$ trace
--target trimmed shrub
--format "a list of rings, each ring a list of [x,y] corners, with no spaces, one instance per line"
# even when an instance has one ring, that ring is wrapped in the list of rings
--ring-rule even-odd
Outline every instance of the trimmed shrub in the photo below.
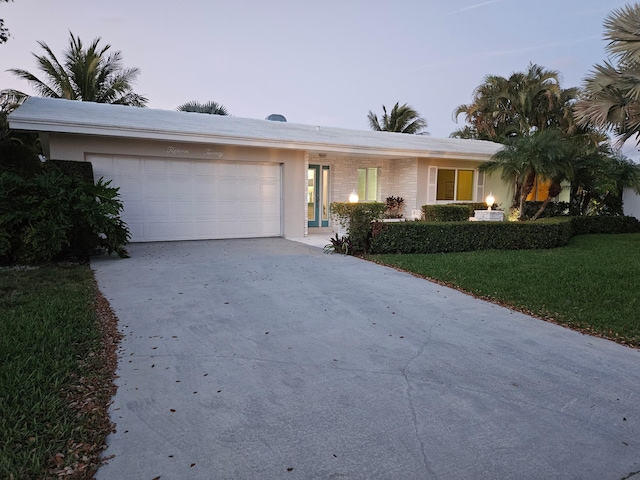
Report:
[[[352,251],[356,253],[368,251],[371,238],[371,222],[382,218],[386,209],[386,204],[381,202],[361,203],[355,203],[333,202],[330,207],[333,216],[337,218],[340,223],[347,228],[348,236],[352,246]]]
[[[567,216],[569,208],[569,202],[550,202],[542,213],[539,218],[545,218],[563,216]],[[527,201],[524,206],[525,214],[525,218],[532,218],[536,214],[543,202],[539,201]]]
[[[430,222],[450,222],[465,221],[471,216],[473,216],[473,212],[468,205],[452,204],[447,204],[443,205],[423,205],[422,210],[425,221]]]
[[[373,227],[373,236],[371,242],[371,253],[437,253],[470,251],[490,249],[501,249],[505,250],[554,248],[566,245],[573,234],[571,221],[547,221],[543,222],[413,222],[390,224],[376,223]]]
[[[606,216],[581,216],[571,217],[571,222],[574,235],[591,234],[629,233],[640,233],[640,221],[634,217],[624,216]]]
[[[573,217],[552,218],[529,222],[410,222],[389,224],[377,222],[372,227],[371,253],[436,253],[470,251],[493,249],[509,250],[518,249],[544,249],[565,246],[573,235],[593,234],[640,233],[640,221],[634,217],[604,216],[586,217]]]

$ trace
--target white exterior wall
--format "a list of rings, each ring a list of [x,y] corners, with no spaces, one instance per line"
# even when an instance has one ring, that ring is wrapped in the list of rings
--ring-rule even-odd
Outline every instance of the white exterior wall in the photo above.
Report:
[[[308,164],[330,165],[330,202],[347,202],[351,193],[358,188],[358,168],[378,168],[378,185],[377,200],[384,203],[388,196],[404,197],[404,215],[408,214],[415,208],[417,192],[417,160],[412,158],[400,159],[349,157],[321,157],[317,155],[311,155]]]
[[[147,156],[162,158],[177,158],[270,163],[282,164],[282,203],[283,207],[282,218],[284,236],[291,238],[304,237],[306,225],[305,217],[306,205],[299,200],[306,196],[306,179],[307,171],[304,152],[295,150],[281,150],[270,148],[248,147],[163,141],[111,138],[61,134],[50,134],[50,143],[49,158],[63,160],[86,161],[86,157],[93,154]]]
[[[478,198],[478,167],[483,162],[475,161],[450,159],[430,158],[422,158],[417,161],[416,171],[417,173],[417,184],[418,188],[416,196],[416,209],[420,209],[424,205],[435,203],[435,191],[432,195],[432,199],[430,199],[428,194],[429,176],[429,167],[444,168],[469,169],[477,171],[474,177],[474,202],[482,202],[492,187],[492,180],[485,176],[483,198]],[[435,188],[435,182],[432,187]],[[493,191],[495,197],[496,191]]]
[[[623,210],[624,214],[628,216],[632,216],[640,220],[640,195],[636,194],[632,189],[626,188],[623,193]]]

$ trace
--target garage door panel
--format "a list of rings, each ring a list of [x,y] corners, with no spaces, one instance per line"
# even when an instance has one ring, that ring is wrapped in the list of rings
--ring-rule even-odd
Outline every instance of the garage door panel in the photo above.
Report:
[[[153,174],[166,175],[169,173],[169,161],[164,159],[154,158],[148,158],[146,159],[140,159],[143,166],[144,174],[153,175]]]
[[[169,209],[170,218],[177,220],[192,221],[194,217],[193,208],[193,202],[183,202],[177,201],[172,203],[171,201]]]
[[[131,221],[126,223],[129,229],[132,240],[138,238],[144,238],[144,227],[145,227],[143,222],[139,222]]]
[[[169,163],[169,169],[171,176],[176,174],[181,175],[193,176],[193,162],[189,161],[183,161],[179,160],[177,161],[173,161]]]
[[[128,218],[133,222],[143,222],[144,218],[144,205],[142,201],[129,200],[126,205],[126,209]]]
[[[145,237],[151,238],[154,240],[181,240],[194,239],[194,226],[193,222],[145,222]]]
[[[123,156],[93,155],[87,158],[92,163],[96,176],[113,180],[112,185],[120,188],[120,195],[124,205],[123,220],[128,224],[133,241],[203,239],[277,236],[281,235],[281,203],[280,166],[276,164],[260,164],[244,162],[226,162],[214,160],[194,160]]]
[[[143,216],[145,220],[150,220],[151,222],[162,221],[167,221],[167,213],[169,210],[170,202],[166,201],[156,201],[145,201],[143,204]],[[130,212],[126,211],[127,215]]]
[[[193,213],[195,221],[200,222],[210,222],[214,221],[218,216],[218,206],[217,202],[198,202],[197,208]]]
[[[196,177],[197,178],[201,176],[215,176],[217,171],[216,164],[212,162],[196,162],[192,164],[193,172]]]
[[[170,194],[172,198],[177,199],[187,199],[192,200],[193,192],[193,183],[192,178],[184,175],[171,175],[169,179],[169,185],[171,186],[171,190],[165,193]]]
[[[118,157],[116,162],[116,158],[112,158],[112,161],[117,173],[121,175],[140,175],[142,171],[143,167],[142,160],[138,158],[128,158]]]

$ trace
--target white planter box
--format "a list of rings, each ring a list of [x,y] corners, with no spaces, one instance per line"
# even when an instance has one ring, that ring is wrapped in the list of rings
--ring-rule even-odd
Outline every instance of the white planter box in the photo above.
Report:
[[[479,221],[504,221],[504,211],[492,210],[474,210],[474,217],[472,217],[472,220]]]

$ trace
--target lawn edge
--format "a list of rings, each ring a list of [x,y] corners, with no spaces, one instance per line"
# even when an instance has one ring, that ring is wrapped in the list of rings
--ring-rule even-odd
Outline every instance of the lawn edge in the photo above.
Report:
[[[442,280],[406,270],[396,266],[372,258],[360,257],[367,261],[390,268],[439,285],[453,289],[470,296],[508,309],[550,323],[581,333],[584,335],[605,339],[631,349],[640,351],[640,344],[635,344],[623,338],[606,334],[595,330],[589,327],[584,327],[566,322],[562,322],[551,315],[544,316],[526,309],[492,297],[481,295],[465,289],[451,282],[447,282]]]

